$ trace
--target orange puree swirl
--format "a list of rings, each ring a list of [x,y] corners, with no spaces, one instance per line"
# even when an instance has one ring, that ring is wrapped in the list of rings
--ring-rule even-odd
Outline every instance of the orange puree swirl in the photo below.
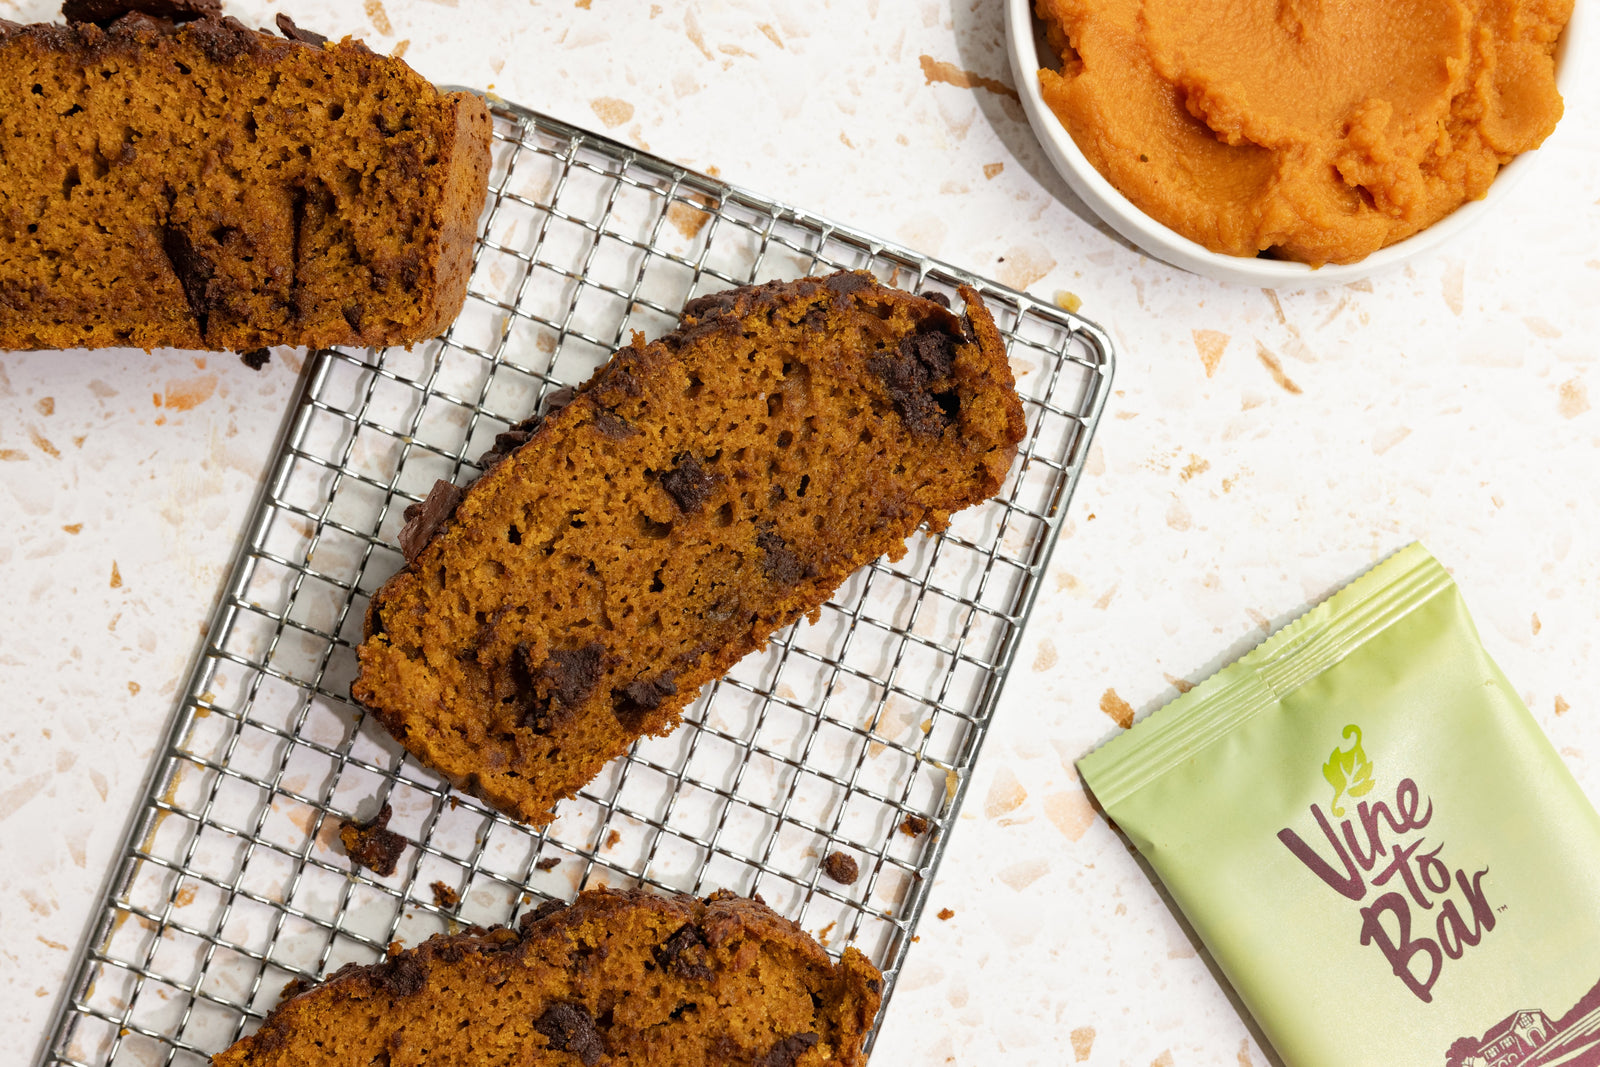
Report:
[[[1137,207],[1161,223],[1214,251],[1242,256],[1262,253],[1312,264],[1349,263],[1416,233],[1486,192],[1501,166],[1547,137],[1562,115],[1552,52],[1573,8],[1569,0],[1035,0],[1063,69],[1039,71],[1043,96],[1092,164]]]

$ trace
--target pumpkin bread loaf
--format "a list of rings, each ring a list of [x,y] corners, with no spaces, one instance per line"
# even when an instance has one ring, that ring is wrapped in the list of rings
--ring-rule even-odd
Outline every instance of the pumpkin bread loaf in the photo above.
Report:
[[[691,301],[677,331],[647,345],[638,335],[560,409],[502,435],[487,471],[467,493],[440,482],[400,537],[410,563],[377,592],[369,607],[353,693],[406,748],[465,790],[519,819],[538,824],[640,736],[669,733],[698,690],[801,615],[813,614],[854,570],[887,552],[896,559],[919,524],[940,531],[951,513],[994,495],[1008,472],[1025,424],[1001,337],[976,292],[963,288],[964,316],[935,301],[881,286],[867,273],[840,274],[743,288]]]
[[[0,350],[121,346],[248,350],[267,345],[385,345],[422,340],[441,332],[461,309],[487,176],[490,123],[484,103],[469,94],[442,94],[399,60],[376,55],[358,42],[325,43],[280,14],[281,38],[215,15],[215,3],[98,0],[68,6],[68,13],[109,23],[0,25]],[[132,10],[136,6],[169,14],[165,19]]]
[[[213,1067],[298,1067],[447,1064],[477,1067],[588,1067],[629,1064],[669,1067],[733,1064],[764,1067],[863,1067],[862,1044],[880,1005],[881,975],[857,950],[848,947],[837,965],[810,936],[757,901],[720,893],[706,900],[595,889],[565,908],[553,901],[526,915],[519,929],[498,928],[437,937],[374,966],[344,968],[324,983],[279,1004],[257,1032],[212,1058]]]

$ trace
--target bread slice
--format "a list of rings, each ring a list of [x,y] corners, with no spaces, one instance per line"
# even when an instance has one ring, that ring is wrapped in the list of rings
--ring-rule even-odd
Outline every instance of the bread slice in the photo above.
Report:
[[[848,947],[837,965],[807,933],[757,901],[720,893],[703,902],[690,897],[663,897],[644,891],[595,890],[581,895],[570,908],[552,902],[527,915],[518,930],[499,928],[435,937],[376,966],[347,966],[324,983],[279,1004],[257,1032],[212,1058],[213,1067],[310,1067],[358,1065],[460,1064],[475,1067],[593,1067],[625,1063],[664,1067],[702,1067],[712,1063],[775,1067],[863,1067],[862,1045],[880,1004],[881,976],[860,952]]]
[[[203,17],[181,25],[133,12],[103,28],[93,23],[0,27],[0,350],[120,346],[247,350],[267,345],[390,345],[433,337],[454,319],[464,298],[476,225],[486,192],[491,120],[482,101],[467,94],[442,94],[399,60],[376,55],[357,41],[326,44],[279,16],[290,39],[252,30],[229,18]]]
[[[765,642],[774,630],[816,610],[853,571],[886,552],[898,559],[918,525],[941,530],[951,513],[995,494],[1006,475],[1025,424],[1002,341],[976,291],[962,289],[967,314],[878,284],[869,274],[843,273],[745,288],[692,301],[677,331],[648,345],[637,335],[558,412],[501,437],[510,451],[464,494],[442,482],[400,537],[411,562],[377,592],[370,605],[353,693],[404,746],[452,782],[519,819],[538,824],[640,736],[670,732],[699,688]]]

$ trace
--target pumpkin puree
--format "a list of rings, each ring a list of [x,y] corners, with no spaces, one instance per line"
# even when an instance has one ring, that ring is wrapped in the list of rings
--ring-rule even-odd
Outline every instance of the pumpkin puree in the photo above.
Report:
[[[1230,0],[1222,5],[1183,0],[1035,0],[1063,70],[1040,70],[1042,94],[1091,163],[1134,204],[1159,222],[1214,251],[1247,257],[1262,253],[1314,265],[1351,262],[1416,233],[1485,193],[1501,166],[1544,141],[1563,113],[1554,75],[1554,46],[1572,11],[1573,0]]]

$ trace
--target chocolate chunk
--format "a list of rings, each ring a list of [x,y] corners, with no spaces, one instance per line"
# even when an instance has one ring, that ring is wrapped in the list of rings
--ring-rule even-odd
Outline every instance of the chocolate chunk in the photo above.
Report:
[[[22,31],[23,25],[0,17],[0,41],[6,40]]]
[[[194,20],[185,26],[190,39],[197,44],[209,60],[220,65],[228,64],[241,56],[260,54],[263,50],[260,36],[229,15],[220,19],[210,18]]]
[[[523,914],[518,921],[518,927],[522,935],[526,938],[532,925],[565,910],[569,905],[559,900],[551,899],[542,902],[532,910]]]
[[[675,672],[668,671],[654,678],[637,680],[620,689],[612,690],[613,711],[619,721],[629,730],[637,730],[641,721],[647,713],[656,709],[665,697],[676,694]]]
[[[903,357],[914,359],[916,363],[925,369],[930,380],[937,380],[949,377],[955,358],[957,340],[944,331],[934,330],[915,334],[903,338],[899,346],[899,351]]]
[[[594,1067],[605,1053],[604,1044],[592,1016],[581,1006],[568,1003],[559,1003],[551,1006],[533,1023],[534,1029],[545,1036],[550,1049],[574,1053],[585,1067]]]
[[[177,24],[203,18],[217,18],[221,12],[221,0],[67,0],[62,4],[61,13],[68,23],[94,23],[104,28],[126,15],[135,12]]]
[[[434,881],[430,886],[436,907],[445,908],[454,908],[460,901],[460,894],[442,881]]]
[[[544,734],[572,719],[596,686],[604,666],[605,648],[600,642],[592,642],[578,649],[552,650],[546,660],[536,668],[530,669],[527,660],[527,646],[518,646],[513,657],[513,679],[518,691],[516,699],[523,706],[519,724]]]
[[[938,437],[949,423],[957,405],[957,398],[949,380],[955,357],[957,340],[944,331],[935,329],[904,338],[893,354],[884,353],[870,357],[867,367],[882,380],[891,400],[911,433],[917,436]]]
[[[772,529],[766,529],[756,535],[756,544],[763,552],[763,570],[770,581],[782,585],[793,585],[805,578],[814,577],[816,570],[814,565],[805,563],[788,546],[786,541]]]
[[[576,389],[571,386],[563,386],[553,391],[545,397],[541,405],[541,413],[546,418],[569,405],[576,398]]]
[[[409,955],[398,955],[387,962],[374,967],[370,974],[372,984],[394,998],[406,997],[422,991],[426,987],[427,969],[416,957]]]
[[[551,699],[569,708],[575,708],[583,703],[592,691],[600,676],[605,649],[600,642],[592,642],[576,650],[553,650],[548,661],[540,668],[540,686],[548,688]]]
[[[478,464],[487,471],[531,438],[539,429],[547,418],[571,403],[577,392],[571,387],[562,387],[545,396],[540,412],[512,426],[496,436],[493,448],[482,455]]]
[[[677,467],[660,476],[660,485],[684,514],[692,514],[699,511],[709,497],[715,480],[694,455],[685,453],[676,458]]]
[[[637,428],[613,412],[605,410],[598,410],[594,416],[593,423],[596,430],[603,436],[612,440],[623,440],[638,432]]]
[[[186,232],[179,227],[169,224],[163,230],[162,248],[181,286],[202,338],[206,333],[209,316],[215,306],[209,287],[215,273],[215,267],[211,260],[195,249]]]
[[[831,879],[843,885],[852,885],[859,876],[859,866],[856,860],[841,851],[836,851],[829,854],[822,862],[822,871]]]
[[[677,690],[674,680],[674,672],[666,672],[654,679],[640,680],[631,683],[623,689],[626,697],[640,708],[646,710],[654,710],[665,697],[676,694]]]
[[[406,523],[398,535],[399,546],[409,564],[419,556],[454,513],[464,495],[460,487],[442,479],[437,480],[424,501],[409,505],[404,512]]]
[[[709,981],[714,973],[707,964],[708,948],[703,930],[692,924],[686,924],[669,937],[666,942],[655,947],[653,954],[658,965],[664,970],[685,980],[696,981]]]
[[[240,354],[241,362],[252,370],[260,372],[270,361],[271,355],[269,348],[261,347],[244,352]]]
[[[824,286],[838,296],[846,296],[865,289],[874,288],[877,284],[876,279],[866,272],[849,271],[832,274],[823,279]]]
[[[938,291],[929,291],[921,294],[924,298],[934,302],[947,309],[951,308],[951,301],[947,295]]]
[[[692,319],[700,321],[713,317],[719,317],[735,310],[738,298],[738,290],[703,295],[690,301],[684,307],[680,317],[685,320]]]
[[[281,12],[275,16],[275,23],[281,33],[288,39],[309,45],[322,46],[327,41],[327,37],[318,33],[298,27],[290,16]]]
[[[438,946],[434,954],[435,958],[447,963],[458,963],[467,956],[467,948],[455,940],[447,940]]]
[[[294,977],[284,984],[280,992],[280,1002],[289,1000],[315,987],[314,983],[300,977]]]
[[[535,868],[541,871],[548,871],[554,869],[561,861],[560,857],[551,856],[549,857],[543,857],[534,864]]]
[[[638,355],[632,349],[625,349],[612,357],[611,361],[603,368],[590,387],[593,392],[616,390],[628,397],[638,397],[643,394],[642,371]]]
[[[512,426],[496,435],[493,446],[479,457],[479,465],[486,471],[494,466],[532,438],[542,424],[543,416],[534,415]]]
[[[406,838],[385,828],[392,815],[392,807],[386,803],[373,819],[361,824],[353,820],[342,820],[340,826],[340,838],[351,861],[355,864],[369,869],[382,878],[395,874],[398,859],[406,846]]]
[[[778,1041],[761,1060],[757,1061],[756,1067],[792,1067],[804,1053],[819,1043],[819,1036],[814,1033],[803,1033],[789,1036]]]
[[[743,328],[738,317],[716,317],[705,320],[677,334],[677,343],[684,345],[696,342],[713,335],[722,334],[732,338],[742,333]]]
[[[914,814],[908,814],[900,825],[900,831],[904,834],[911,837],[917,837],[927,832],[929,825],[928,819]]]

